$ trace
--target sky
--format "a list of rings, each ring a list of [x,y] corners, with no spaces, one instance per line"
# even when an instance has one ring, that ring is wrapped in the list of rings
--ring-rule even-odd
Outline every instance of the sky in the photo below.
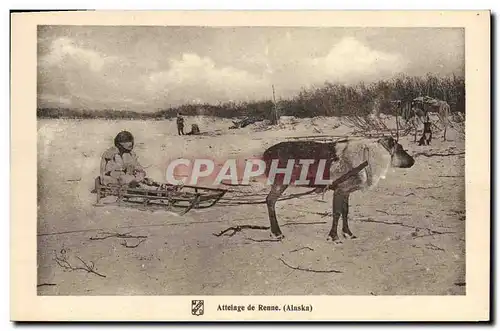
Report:
[[[459,28],[337,28],[275,27],[224,27],[96,26],[39,26],[38,31],[38,106],[80,109],[122,109],[140,111],[153,111],[188,103],[207,103],[216,104],[229,101],[252,101],[272,98],[272,88],[274,84],[277,98],[287,98],[297,94],[301,89],[320,85],[326,82],[351,84],[363,81],[367,83],[391,78],[402,73],[414,76],[423,76],[429,73],[441,76],[457,75],[464,76],[464,30]]]

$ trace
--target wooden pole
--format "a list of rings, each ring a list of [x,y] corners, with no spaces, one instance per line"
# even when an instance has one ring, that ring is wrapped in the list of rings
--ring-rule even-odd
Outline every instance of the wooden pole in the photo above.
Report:
[[[396,125],[397,129],[396,134],[396,141],[399,141],[399,117],[398,119],[399,107],[400,109],[399,105],[397,105],[396,110]]]
[[[272,120],[272,124],[274,125],[278,124],[277,108],[276,104],[275,93],[274,83],[272,86],[273,98],[273,109]]]

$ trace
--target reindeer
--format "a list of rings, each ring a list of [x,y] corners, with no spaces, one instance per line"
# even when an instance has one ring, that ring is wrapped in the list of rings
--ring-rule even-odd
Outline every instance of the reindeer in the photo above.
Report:
[[[337,244],[342,242],[337,234],[338,221],[341,215],[343,220],[342,231],[345,238],[357,238],[350,229],[348,224],[349,196],[355,191],[368,189],[377,185],[380,179],[385,177],[390,167],[405,168],[411,168],[415,161],[393,137],[383,137],[379,139],[347,139],[335,142],[324,143],[309,141],[293,141],[281,142],[266,149],[262,158],[266,164],[265,176],[272,182],[271,189],[266,199],[270,224],[271,235],[280,239],[284,238],[277,220],[275,208],[276,202],[290,184],[301,187],[313,187],[317,189],[330,190],[334,191],[332,206],[333,221],[332,226],[327,238]],[[271,170],[273,164],[281,169],[285,166],[291,168],[289,160],[309,160],[313,162],[305,172],[304,168],[295,166],[289,181],[286,174],[273,174]],[[325,166],[322,174],[320,166],[323,159]],[[317,181],[321,175],[327,183]],[[303,171],[307,174],[304,181]],[[351,172],[351,176],[345,175]]]
[[[418,141],[417,140],[418,130],[420,123],[428,122],[429,119],[427,113],[422,109],[415,106],[415,100],[396,100],[391,102],[396,108],[396,110],[401,118],[405,121],[406,125],[410,125],[410,128],[413,128],[414,132],[414,142]]]
[[[418,126],[422,123],[429,123],[430,121],[428,111],[425,106],[430,106],[438,115],[439,120],[444,129],[443,134],[443,141],[446,141],[446,136],[447,128],[449,124],[450,108],[449,104],[445,101],[434,99],[428,96],[423,97],[419,97],[412,100],[408,100],[404,101],[400,100],[391,101],[396,107],[402,118],[414,128],[415,132],[414,137],[414,141],[417,142]],[[422,108],[418,107],[419,104]]]
[[[437,114],[438,114],[439,120],[442,125],[444,129],[443,136],[443,141],[447,141],[446,136],[447,128],[449,124],[449,118],[451,111],[449,104],[445,101],[434,99],[427,96],[423,98],[424,102],[432,107],[432,109],[436,110]]]

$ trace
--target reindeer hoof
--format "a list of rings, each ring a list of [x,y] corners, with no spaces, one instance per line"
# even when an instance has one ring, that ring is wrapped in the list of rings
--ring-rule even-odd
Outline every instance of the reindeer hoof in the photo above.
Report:
[[[328,236],[327,239],[327,241],[331,241],[334,243],[332,244],[338,245],[342,244],[342,240],[339,238],[338,237],[334,238],[332,236]]]
[[[355,239],[357,238],[354,234],[350,233],[346,233],[344,232],[343,234],[344,238],[349,239]]]
[[[281,233],[277,234],[272,233],[271,232],[270,237],[280,240],[282,240],[286,237]]]

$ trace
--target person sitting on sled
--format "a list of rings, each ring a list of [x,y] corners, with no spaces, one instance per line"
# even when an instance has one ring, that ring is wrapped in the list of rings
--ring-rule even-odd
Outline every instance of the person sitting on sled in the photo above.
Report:
[[[114,140],[114,146],[111,147],[104,152],[101,159],[100,174],[104,185],[111,184],[129,185],[131,187],[136,187],[145,180],[146,172],[139,162],[137,156],[133,150],[134,144],[134,137],[129,131],[123,131],[118,133]]]

